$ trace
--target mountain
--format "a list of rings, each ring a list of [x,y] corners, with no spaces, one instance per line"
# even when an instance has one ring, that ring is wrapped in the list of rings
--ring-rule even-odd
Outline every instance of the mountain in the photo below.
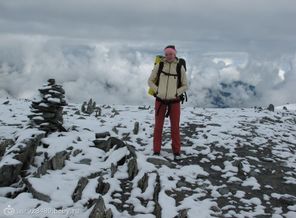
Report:
[[[169,120],[165,121],[161,156],[152,156],[152,149],[154,118],[154,109],[149,105],[138,106],[120,105],[99,105],[101,114],[86,114],[80,111],[82,105],[70,103],[64,107],[63,115],[65,131],[46,134],[38,129],[30,127],[28,118],[32,101],[23,99],[0,98],[0,217],[113,217],[189,217],[193,218],[220,217],[296,217],[296,109],[296,104],[275,107],[275,111],[257,108],[211,108],[183,107],[181,120],[182,154],[181,159],[174,160],[171,151]],[[256,92],[247,84],[237,83],[221,84],[220,98],[234,95],[232,90],[238,87],[244,87]]]
[[[245,99],[240,99],[240,96],[244,95],[244,98],[251,98],[256,97],[256,87],[252,85],[242,81],[237,80],[239,81],[234,81],[226,83],[227,82],[220,82],[218,87],[216,88],[209,88],[207,93],[206,98],[210,99],[211,104],[215,107],[225,108],[228,107],[234,107],[235,105],[239,105],[243,104]]]

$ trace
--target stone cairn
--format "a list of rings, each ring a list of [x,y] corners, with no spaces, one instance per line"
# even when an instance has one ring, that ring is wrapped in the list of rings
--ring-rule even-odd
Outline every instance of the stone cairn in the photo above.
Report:
[[[85,100],[83,103],[81,109],[82,112],[87,114],[90,115],[94,112],[96,117],[101,116],[101,108],[97,106],[95,101],[92,100],[92,97],[88,102],[88,104]]]
[[[64,97],[65,92],[61,85],[57,85],[55,82],[55,79],[49,79],[47,84],[44,84],[39,90],[41,98],[42,99],[33,101],[32,100],[31,111],[33,113],[28,116],[31,120],[31,124],[35,127],[37,127],[41,130],[45,130],[48,134],[49,132],[62,131],[66,131],[63,126],[63,107],[67,104],[65,100],[65,95]]]

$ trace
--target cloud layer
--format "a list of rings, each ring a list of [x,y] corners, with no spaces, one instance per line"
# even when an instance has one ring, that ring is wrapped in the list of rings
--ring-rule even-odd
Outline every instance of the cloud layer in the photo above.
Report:
[[[135,43],[126,44],[113,42],[89,43],[81,41],[56,38],[17,36],[2,37],[0,41],[0,77],[0,94],[24,98],[33,98],[40,86],[49,78],[54,78],[63,85],[66,91],[68,101],[80,103],[92,97],[98,102],[104,104],[140,104],[151,103],[153,98],[147,95],[147,80],[153,66],[154,55],[161,53],[160,45],[151,43],[142,45]],[[179,56],[186,57],[188,64],[188,77],[190,82],[189,99],[189,104],[204,107],[209,107],[213,106],[208,95],[209,88],[213,91],[221,89],[221,82],[229,84],[234,81],[240,81],[255,86],[257,95],[253,96],[245,90],[240,88],[231,90],[233,97],[226,102],[230,106],[244,106],[265,105],[269,103],[282,104],[289,102],[296,102],[293,92],[296,79],[296,54],[285,54],[275,57],[267,57],[244,52],[228,52],[202,53],[180,48]]]

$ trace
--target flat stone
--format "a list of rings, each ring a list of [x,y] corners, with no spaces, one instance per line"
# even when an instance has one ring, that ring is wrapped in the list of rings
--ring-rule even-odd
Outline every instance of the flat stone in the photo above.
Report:
[[[107,132],[97,133],[96,132],[95,137],[98,138],[105,138],[110,136],[110,132],[106,131]]]
[[[47,195],[43,193],[37,191],[32,185],[29,181],[29,180],[25,178],[24,180],[23,178],[23,180],[25,184],[28,189],[28,190],[33,196],[35,198],[39,200],[45,201],[46,202],[50,202],[51,200],[50,196]]]
[[[175,168],[176,165],[164,159],[159,158],[149,157],[148,159],[147,157],[147,162],[149,162],[155,165],[160,166],[164,165],[170,168]]]
[[[84,189],[88,183],[89,182],[87,178],[85,177],[81,177],[79,180],[77,185],[72,195],[72,198],[74,202],[76,202],[80,200],[82,195],[82,193]]]

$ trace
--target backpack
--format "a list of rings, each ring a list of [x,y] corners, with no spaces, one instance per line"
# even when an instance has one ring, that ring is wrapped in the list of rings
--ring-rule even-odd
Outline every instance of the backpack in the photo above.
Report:
[[[159,66],[155,83],[157,87],[159,85],[159,81],[160,75],[163,69],[164,63],[162,60],[163,56],[159,55],[158,54],[155,58],[155,60],[154,65],[159,64]],[[181,68],[182,66],[185,68],[185,72],[187,70],[186,67],[186,63],[185,59],[181,58],[176,58],[179,60],[176,69],[178,79],[178,83],[177,88],[181,87]],[[185,99],[187,103],[187,93],[185,92],[180,95],[180,99],[182,103],[182,105]],[[155,93],[153,89],[149,88],[148,93],[150,95],[154,96]]]

